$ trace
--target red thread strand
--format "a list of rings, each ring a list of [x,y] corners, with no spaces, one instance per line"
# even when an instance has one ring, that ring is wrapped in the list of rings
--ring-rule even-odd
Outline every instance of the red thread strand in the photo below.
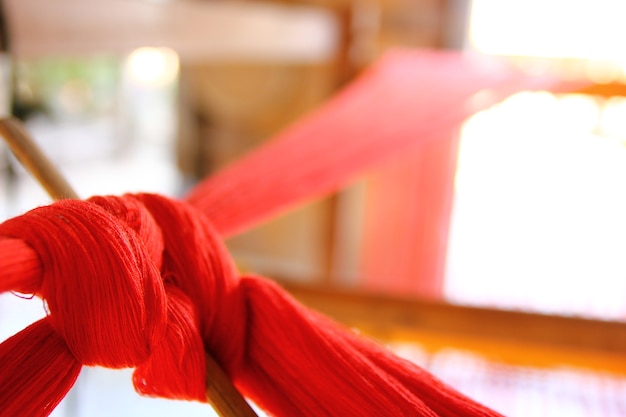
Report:
[[[81,365],[75,358],[68,348],[64,341],[49,323],[50,319],[46,318],[33,324],[0,344],[0,407],[0,415],[7,416],[45,417],[51,413],[73,385],[81,369]]]
[[[0,279],[0,292],[14,291],[26,294],[36,294],[41,286],[42,267],[36,253],[24,242],[18,239],[13,239],[4,237],[0,237],[0,268],[2,279]]]
[[[566,84],[550,77],[530,77],[501,61],[459,52],[396,50],[385,55],[355,81],[326,103],[278,134],[269,142],[234,162],[192,189],[186,199],[209,217],[221,235],[227,237],[249,228],[302,202],[314,199],[338,189],[359,174],[411,148],[419,148],[426,142],[449,136],[457,129],[467,116],[520,90],[533,89],[568,90],[580,85]],[[475,104],[470,99],[480,91],[491,98]]]

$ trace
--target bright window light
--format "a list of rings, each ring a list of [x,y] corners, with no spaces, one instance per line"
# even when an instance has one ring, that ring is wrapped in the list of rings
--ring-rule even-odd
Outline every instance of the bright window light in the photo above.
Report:
[[[626,27],[624,20],[626,13],[626,0],[473,0],[470,21],[470,42],[476,50],[490,54],[547,57],[626,61],[626,49],[623,44],[626,37]]]
[[[167,48],[142,47],[133,51],[129,56],[126,64],[127,70],[133,80],[140,85],[155,86],[159,86],[168,84],[174,81],[178,73],[179,63],[178,55],[172,50]]]
[[[456,183],[455,206],[449,243],[446,294],[448,298],[458,302],[616,319],[626,317],[626,215],[626,139],[623,122],[626,118],[626,98],[601,99],[582,95],[554,95],[547,92],[521,92],[503,102],[468,119],[463,128]]]
[[[449,243],[445,295],[456,302],[621,320],[626,314],[626,170],[626,97],[595,97],[578,94],[562,95],[526,91],[512,96],[500,104],[471,117],[462,128],[456,183],[456,191]],[[519,57],[515,62],[527,63],[529,70],[546,68],[549,63],[558,63],[564,77],[584,75],[594,83],[626,82],[626,26],[623,22],[626,15],[626,0],[474,0],[471,11],[469,37],[472,48],[483,53]]]

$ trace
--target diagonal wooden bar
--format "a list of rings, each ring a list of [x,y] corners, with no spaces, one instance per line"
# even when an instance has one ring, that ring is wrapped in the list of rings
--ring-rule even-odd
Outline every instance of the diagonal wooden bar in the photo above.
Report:
[[[0,134],[21,163],[39,182],[54,200],[67,199],[80,199],[78,195],[52,162],[45,155],[30,136],[19,119],[12,117],[2,117],[0,121]],[[205,351],[206,371],[206,399],[221,417],[256,417],[257,415],[237,389],[220,366],[209,353]]]
[[[20,162],[37,180],[46,191],[54,200],[67,199],[79,199],[78,194],[73,190],[71,186],[54,165],[41,150],[30,136],[20,121],[14,117],[6,117],[0,119],[0,134],[5,140],[12,152]]]

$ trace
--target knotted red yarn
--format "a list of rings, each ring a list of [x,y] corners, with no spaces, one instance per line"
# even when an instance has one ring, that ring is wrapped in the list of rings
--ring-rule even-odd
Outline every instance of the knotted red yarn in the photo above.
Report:
[[[466,99],[483,88],[494,88],[496,97],[537,84],[537,80],[455,54],[417,53],[393,54],[329,104],[277,138],[273,143],[199,185],[184,203],[153,194],[93,198],[87,201],[64,201],[35,209],[0,225],[0,290],[36,294],[46,301],[50,315],[0,344],[0,415],[47,416],[74,383],[82,364],[134,368],[134,387],[144,395],[204,401],[204,351],[210,351],[244,395],[275,416],[493,416],[498,415],[448,387],[423,370],[295,302],[272,281],[252,276],[239,277],[221,239],[305,198],[314,197],[340,186],[353,174],[394,153],[449,132],[468,114]]]
[[[497,415],[452,390],[422,370],[294,302],[285,292],[268,280],[253,276],[239,277],[219,237],[205,216],[186,204],[148,193],[121,197],[98,197],[85,201],[64,201],[33,210],[0,225],[0,236],[24,241],[41,262],[38,293],[47,303],[50,315],[7,341],[0,351],[0,362],[4,371],[10,363],[14,372],[0,372],[0,387],[35,387],[60,375],[69,375],[52,388],[43,391],[29,390],[28,402],[34,407],[28,414],[46,416],[71,387],[81,365],[97,365],[113,368],[136,367],[133,379],[136,389],[144,395],[204,401],[204,349],[213,354],[242,392],[274,416],[310,415],[421,415],[430,416]],[[0,392],[3,415],[21,415],[25,401],[9,389]],[[33,371],[32,365],[42,366],[42,362],[19,353],[33,345],[50,357],[41,368]]]

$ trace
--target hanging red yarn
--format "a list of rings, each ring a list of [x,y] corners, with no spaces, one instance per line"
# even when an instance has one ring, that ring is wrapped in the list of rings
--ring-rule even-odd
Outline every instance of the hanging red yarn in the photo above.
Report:
[[[580,83],[565,83],[550,77],[531,77],[497,59],[452,51],[423,51],[397,50],[388,53],[358,78],[328,102],[275,136],[272,140],[208,178],[191,190],[186,199],[209,217],[222,236],[228,236],[247,229],[295,205],[324,195],[343,186],[358,174],[410,149],[419,149],[427,142],[451,136],[468,116],[498,102],[519,90],[544,89],[567,91],[580,87]]]
[[[0,415],[5,416],[47,416],[72,385],[82,364],[134,368],[134,386],[144,395],[204,401],[204,350],[211,352],[241,391],[274,416],[493,416],[498,415],[448,387],[423,370],[293,301],[287,294],[271,281],[253,276],[239,277],[220,238],[243,229],[306,197],[314,197],[341,185],[353,174],[387,156],[455,127],[467,113],[464,100],[483,87],[498,88],[497,96],[537,82],[514,72],[486,66],[455,54],[398,54],[373,70],[327,106],[280,136],[275,142],[194,189],[187,203],[149,194],[93,198],[87,201],[64,201],[35,209],[0,225],[0,291],[17,291],[35,294],[46,300],[50,315],[0,344]],[[444,81],[435,91],[431,84]]]

